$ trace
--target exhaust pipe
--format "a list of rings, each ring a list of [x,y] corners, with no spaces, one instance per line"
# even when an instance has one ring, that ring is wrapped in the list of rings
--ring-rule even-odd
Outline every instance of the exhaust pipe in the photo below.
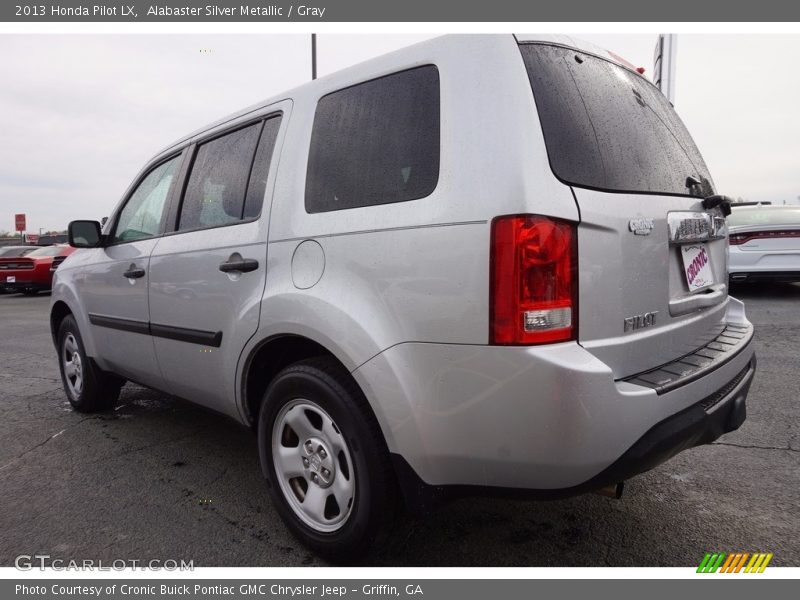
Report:
[[[599,489],[595,490],[595,493],[602,496],[611,498],[616,499],[620,499],[622,496],[624,488],[624,482],[617,482],[619,483],[609,485]]]
[[[735,273],[730,275],[731,282],[732,281],[743,281],[748,279],[748,274],[744,273]]]

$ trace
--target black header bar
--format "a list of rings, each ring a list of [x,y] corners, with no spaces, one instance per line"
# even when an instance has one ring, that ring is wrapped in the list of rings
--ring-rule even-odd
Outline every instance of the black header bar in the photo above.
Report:
[[[800,3],[783,0],[762,0],[758,2],[677,0],[646,2],[639,0],[572,0],[568,2],[555,2],[551,0],[392,0],[311,0],[307,3],[276,0],[129,0],[102,2],[70,0],[24,2],[12,0],[0,3],[0,22],[284,22],[631,22],[783,22],[800,21]]]

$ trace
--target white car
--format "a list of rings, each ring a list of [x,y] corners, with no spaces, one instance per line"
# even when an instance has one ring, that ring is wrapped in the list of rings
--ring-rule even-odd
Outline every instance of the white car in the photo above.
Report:
[[[732,213],[728,218],[730,251],[729,260],[730,281],[737,282],[761,280],[800,282],[800,206],[777,206],[765,205],[738,207],[734,206]]]

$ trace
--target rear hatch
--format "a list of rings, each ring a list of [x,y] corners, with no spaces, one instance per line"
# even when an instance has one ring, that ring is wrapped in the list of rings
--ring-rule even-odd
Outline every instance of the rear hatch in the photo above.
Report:
[[[579,308],[578,341],[612,369],[617,379],[646,371],[687,354],[715,338],[722,329],[727,297],[727,257],[724,220],[720,209],[704,210],[702,200],[713,193],[711,178],[701,156],[677,114],[660,91],[634,71],[605,55],[549,43],[522,43],[520,47],[530,79],[552,170],[556,177],[572,189],[581,216],[578,231]]]

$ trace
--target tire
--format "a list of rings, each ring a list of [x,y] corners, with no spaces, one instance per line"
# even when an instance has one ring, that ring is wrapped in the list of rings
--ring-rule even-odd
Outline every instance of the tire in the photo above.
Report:
[[[376,539],[388,530],[395,513],[395,482],[387,448],[377,421],[360,389],[347,371],[332,358],[323,357],[305,360],[287,367],[276,376],[266,391],[259,415],[258,440],[261,465],[271,496],[280,515],[292,533],[305,545],[321,556],[338,563],[350,562],[365,553]]]
[[[61,376],[65,391],[71,405],[76,411],[88,413],[109,410],[116,404],[124,381],[112,375],[100,371],[95,364],[86,354],[85,349],[76,321],[72,315],[68,315],[61,323],[58,332],[58,357]]]

